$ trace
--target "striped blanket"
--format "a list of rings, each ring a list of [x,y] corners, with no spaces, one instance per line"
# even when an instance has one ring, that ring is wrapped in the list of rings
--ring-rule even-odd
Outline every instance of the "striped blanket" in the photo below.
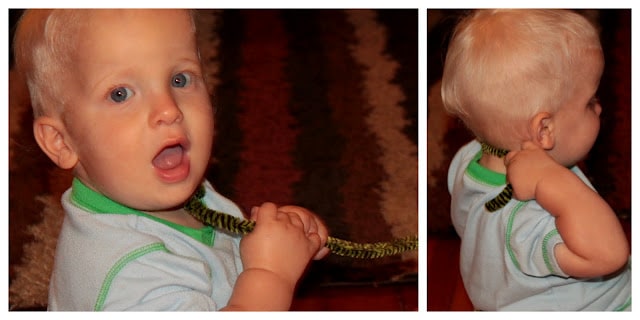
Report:
[[[216,109],[216,128],[214,146],[207,177],[221,193],[232,199],[245,211],[265,201],[304,206],[315,212],[327,223],[331,236],[361,242],[385,241],[418,233],[417,93],[418,83],[418,10],[200,10],[197,19],[202,58],[213,103]],[[71,174],[54,167],[38,148],[31,136],[31,118],[25,89],[14,82],[10,73],[10,179],[9,183],[10,221],[10,308],[46,305],[46,292],[56,238],[63,216],[59,202],[60,195],[70,184]],[[302,289],[334,284],[372,282],[415,281],[417,276],[417,251],[401,255],[366,261],[332,256],[312,264],[301,285]]]

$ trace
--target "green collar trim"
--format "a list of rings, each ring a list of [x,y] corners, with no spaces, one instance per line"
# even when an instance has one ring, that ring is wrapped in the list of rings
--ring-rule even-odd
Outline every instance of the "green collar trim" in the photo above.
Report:
[[[141,211],[127,207],[112,200],[101,194],[94,191],[81,182],[78,178],[74,178],[72,182],[72,189],[71,198],[74,203],[93,213],[107,213],[126,214],[145,215]]]
[[[483,153],[481,149],[474,157],[467,167],[466,172],[473,178],[478,181],[494,186],[501,186],[506,185],[506,175],[504,174],[493,171],[479,164],[478,160],[479,160]]]
[[[214,228],[210,226],[205,226],[200,229],[196,229],[177,224],[154,216],[132,208],[123,205],[112,200],[105,196],[94,191],[81,182],[78,178],[74,178],[72,184],[71,201],[75,204],[93,213],[100,214],[112,214],[131,215],[131,214],[150,219],[163,224],[183,233],[192,238],[208,246],[212,246],[214,242],[215,234]]]

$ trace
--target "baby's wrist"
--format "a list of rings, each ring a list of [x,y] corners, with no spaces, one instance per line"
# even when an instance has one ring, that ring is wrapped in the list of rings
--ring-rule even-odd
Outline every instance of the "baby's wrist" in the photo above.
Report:
[[[291,305],[295,288],[295,283],[293,284],[284,277],[270,270],[261,268],[246,268],[239,276],[236,282],[233,293],[225,310],[270,311],[285,311],[289,309]]]

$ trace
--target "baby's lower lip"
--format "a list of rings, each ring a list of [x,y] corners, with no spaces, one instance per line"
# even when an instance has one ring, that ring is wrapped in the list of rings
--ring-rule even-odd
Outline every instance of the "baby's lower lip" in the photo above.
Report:
[[[174,183],[182,181],[188,177],[190,172],[190,163],[189,158],[185,150],[179,149],[181,150],[164,150],[154,159],[153,163],[156,173],[161,180],[167,183]],[[175,149],[175,147],[166,149]]]
[[[190,165],[189,161],[185,159],[180,165],[174,168],[170,169],[160,169],[156,168],[156,173],[163,182],[170,183],[174,183],[182,181],[186,179],[189,175],[190,169]]]

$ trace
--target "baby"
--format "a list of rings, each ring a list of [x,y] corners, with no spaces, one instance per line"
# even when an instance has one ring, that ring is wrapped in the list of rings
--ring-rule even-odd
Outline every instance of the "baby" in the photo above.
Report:
[[[288,310],[296,285],[310,260],[323,258],[329,251],[324,247],[327,237],[326,227],[316,216],[304,208],[266,203],[252,209],[250,218],[256,221],[255,230],[243,238],[204,225],[182,207],[201,184],[207,189],[203,201],[209,208],[242,217],[239,208],[214,190],[203,177],[210,157],[214,130],[214,117],[205,84],[196,41],[196,30],[192,12],[185,10],[134,10],[27,10],[18,25],[14,44],[17,69],[24,74],[29,88],[34,115],[33,131],[38,145],[58,167],[72,170],[74,178],[71,188],[64,193],[62,200],[66,215],[58,243],[48,305],[51,310]]]
[[[598,134],[602,109],[596,95],[604,65],[603,55],[597,31],[585,18],[568,10],[478,10],[463,19],[455,29],[447,53],[442,82],[442,98],[447,110],[462,119],[477,139],[460,149],[449,167],[448,187],[452,196],[451,211],[453,224],[461,239],[460,269],[465,288],[475,308],[482,310],[631,310],[629,245],[618,219],[610,207],[597,193],[576,164],[587,155]]]

